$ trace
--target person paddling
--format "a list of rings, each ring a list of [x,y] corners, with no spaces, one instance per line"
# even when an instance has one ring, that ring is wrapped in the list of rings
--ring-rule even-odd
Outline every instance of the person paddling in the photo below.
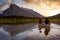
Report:
[[[46,18],[44,22],[45,22],[45,31],[44,32],[46,36],[47,36],[50,30],[50,21]]]
[[[44,22],[46,23],[44,24],[50,24],[50,21],[46,18]]]
[[[42,30],[41,32],[42,27],[42,21],[43,20],[39,19],[39,20],[38,28],[41,34]]]

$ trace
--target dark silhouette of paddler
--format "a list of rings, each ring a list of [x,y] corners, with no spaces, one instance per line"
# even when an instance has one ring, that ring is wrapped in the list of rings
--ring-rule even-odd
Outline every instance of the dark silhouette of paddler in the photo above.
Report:
[[[44,32],[46,36],[47,36],[50,30],[50,21],[46,18],[44,21],[45,25],[44,28],[45,26],[45,31]]]
[[[39,20],[38,28],[41,34],[42,30],[41,32],[42,27],[42,21],[43,20],[39,19]]]

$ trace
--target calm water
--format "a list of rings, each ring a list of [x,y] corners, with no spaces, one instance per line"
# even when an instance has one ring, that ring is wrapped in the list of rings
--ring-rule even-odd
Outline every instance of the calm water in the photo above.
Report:
[[[45,29],[44,28],[41,30],[42,32],[41,34],[38,29],[38,24],[33,24],[29,23],[31,24],[24,24],[20,26],[27,26],[29,28],[25,28],[28,30],[22,29],[23,31],[19,33],[15,36],[13,36],[11,37],[9,33],[5,31],[1,26],[0,30],[0,40],[60,40],[60,25],[51,23],[51,29],[48,35],[46,37],[44,33]]]

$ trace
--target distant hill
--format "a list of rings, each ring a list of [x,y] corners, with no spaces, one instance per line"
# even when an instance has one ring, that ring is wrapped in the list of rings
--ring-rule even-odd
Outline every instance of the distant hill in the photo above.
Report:
[[[52,16],[52,18],[60,18],[60,14],[56,14],[58,15]]]
[[[25,8],[21,8],[14,4],[11,4],[9,8],[7,10],[3,11],[3,14],[0,14],[0,17],[7,16],[20,16],[29,17],[34,17],[41,18],[45,17],[36,12],[30,9]]]

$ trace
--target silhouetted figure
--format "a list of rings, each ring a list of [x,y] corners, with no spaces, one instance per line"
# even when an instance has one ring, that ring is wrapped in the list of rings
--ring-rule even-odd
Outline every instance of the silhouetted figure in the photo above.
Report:
[[[50,24],[50,21],[46,18],[44,22],[46,23],[44,24]]]
[[[44,32],[46,36],[47,36],[50,30],[50,21],[46,18],[44,22],[45,22],[45,32]]]
[[[41,32],[42,25],[42,21],[43,20],[39,19],[39,20],[38,28],[41,34],[42,30]]]
[[[41,18],[40,20],[39,18],[39,24],[43,23],[42,22]]]

